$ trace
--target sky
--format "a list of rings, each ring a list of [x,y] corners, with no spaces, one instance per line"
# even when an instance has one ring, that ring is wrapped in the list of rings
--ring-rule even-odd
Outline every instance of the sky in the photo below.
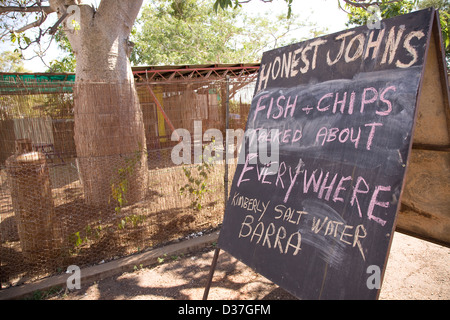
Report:
[[[319,28],[327,28],[329,33],[337,32],[346,29],[345,23],[348,19],[347,14],[338,8],[338,0],[294,0],[292,6],[292,13],[317,24]],[[275,12],[283,14],[287,12],[287,6],[285,0],[274,0],[268,3],[263,3],[257,0],[253,0],[250,2],[242,5],[243,9],[250,14],[254,13]]]
[[[292,13],[299,16],[300,19],[304,19],[317,24],[317,28],[326,30],[326,34],[337,32],[346,29],[345,23],[347,19],[346,13],[339,9],[337,0],[293,0]],[[278,14],[287,14],[287,6],[285,0],[274,0],[269,3],[264,3],[259,0],[253,0],[242,5],[244,11],[246,11],[249,15],[266,13],[273,14],[274,18]],[[44,72],[48,68],[37,58],[25,61],[25,67],[34,72]],[[54,59],[58,58],[59,52],[54,42],[47,52],[45,59],[48,63]],[[9,50],[13,49],[3,43],[0,47],[0,51]],[[25,57],[31,57],[32,53],[25,53]],[[145,0],[144,3],[149,0]]]

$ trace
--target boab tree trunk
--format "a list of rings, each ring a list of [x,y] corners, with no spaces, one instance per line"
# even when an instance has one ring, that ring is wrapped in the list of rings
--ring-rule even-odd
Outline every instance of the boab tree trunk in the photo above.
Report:
[[[60,15],[66,12],[69,4],[77,4],[77,7],[69,7],[75,14],[66,19],[64,27],[75,54],[77,62],[74,96],[75,140],[79,168],[86,200],[89,204],[102,205],[109,203],[124,205],[133,203],[142,199],[145,193],[147,183],[147,163],[145,134],[142,113],[135,87],[129,59],[130,45],[128,39],[133,24],[142,4],[142,0],[102,0],[97,11],[90,5],[82,1],[52,0],[51,5]],[[80,20],[74,30],[68,30],[73,17]]]

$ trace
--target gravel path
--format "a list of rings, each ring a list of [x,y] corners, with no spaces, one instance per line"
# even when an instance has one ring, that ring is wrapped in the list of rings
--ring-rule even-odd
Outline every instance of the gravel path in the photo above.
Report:
[[[159,266],[151,268],[141,268],[137,265],[134,272],[125,273],[93,283],[82,283],[81,289],[70,292],[61,293],[49,299],[79,300],[77,299],[100,300],[124,299],[129,300],[198,300],[202,298],[214,251],[212,248],[186,256],[161,257]],[[398,299],[417,300],[450,300],[450,248],[444,247],[396,232],[395,234],[380,296],[381,300]],[[255,272],[222,250],[221,252],[209,296],[209,300],[264,300],[268,299],[275,300],[280,299],[284,300],[295,299],[292,295]]]

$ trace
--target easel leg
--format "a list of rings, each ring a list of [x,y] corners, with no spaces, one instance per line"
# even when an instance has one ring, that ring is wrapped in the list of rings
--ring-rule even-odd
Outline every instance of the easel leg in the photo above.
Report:
[[[210,273],[209,273],[207,282],[204,293],[203,298],[203,300],[207,300],[213,277],[217,263],[219,254],[220,252],[220,248],[216,248],[214,254],[213,260],[210,269]]]

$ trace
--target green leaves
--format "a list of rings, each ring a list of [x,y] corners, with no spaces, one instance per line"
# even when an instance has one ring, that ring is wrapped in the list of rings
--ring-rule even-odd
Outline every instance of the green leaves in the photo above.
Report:
[[[441,29],[443,41],[445,48],[447,63],[447,65],[450,69],[450,25],[449,27],[450,21],[450,13],[449,11],[441,10],[443,11],[439,11],[440,17]]]
[[[205,194],[211,191],[208,186],[207,182],[208,178],[208,175],[211,171],[211,164],[203,163],[192,168],[190,167],[183,167],[184,174],[189,181],[184,186],[180,188],[180,194],[187,194],[192,196],[193,198],[191,205],[194,209],[198,210],[202,210],[202,200]]]
[[[141,224],[145,221],[146,217],[145,215],[138,215],[134,214],[124,217],[123,220],[122,218],[118,224],[118,228],[119,230],[123,230],[126,226],[127,224],[133,226],[131,227],[135,227]]]
[[[16,44],[20,46],[24,45],[25,46],[29,46],[31,43],[32,42],[30,38],[24,34],[23,33],[19,33],[11,32],[10,35],[10,41],[14,44]]]
[[[300,41],[300,38],[290,39],[288,35],[298,35],[289,32],[311,25],[303,20],[289,19],[283,14],[281,19],[277,19],[271,15],[246,15],[239,7],[234,0],[228,0],[222,3],[214,0],[186,0],[186,4],[180,0],[154,0],[142,9],[141,17],[138,21],[137,31],[132,37],[135,46],[131,56],[132,62],[136,65],[201,64],[214,63],[256,62],[260,60],[262,52],[276,47]],[[235,10],[221,10],[222,6],[233,6]],[[182,4],[173,5],[179,2]]]
[[[233,8],[235,9],[242,6],[239,0],[233,0],[235,1],[229,0],[216,0],[213,6],[214,10],[217,14],[219,7],[223,10],[225,10],[229,8]],[[286,3],[288,8],[287,15],[288,20],[291,16],[292,12],[292,8],[291,8],[293,0],[285,0]],[[256,0],[254,1],[270,2],[269,0],[263,1],[265,0]]]
[[[222,10],[228,9],[226,8],[230,7],[233,7],[233,2],[230,0],[216,0],[216,1],[213,6],[214,11],[217,13],[218,11],[219,5]],[[237,0],[235,2],[235,6],[236,8],[239,4]]]
[[[0,72],[27,72],[27,71],[24,66],[23,59],[23,58],[21,54],[18,50],[13,52],[11,51],[4,51],[0,56]]]
[[[192,196],[191,207],[198,211],[202,209],[202,200],[206,193],[213,191],[209,187],[207,182],[209,175],[212,171],[212,159],[203,159],[203,155],[201,158],[202,163],[194,166],[182,168],[185,176],[188,182],[184,186],[180,188],[180,195],[186,194]],[[214,142],[212,142],[210,146],[213,146]]]

